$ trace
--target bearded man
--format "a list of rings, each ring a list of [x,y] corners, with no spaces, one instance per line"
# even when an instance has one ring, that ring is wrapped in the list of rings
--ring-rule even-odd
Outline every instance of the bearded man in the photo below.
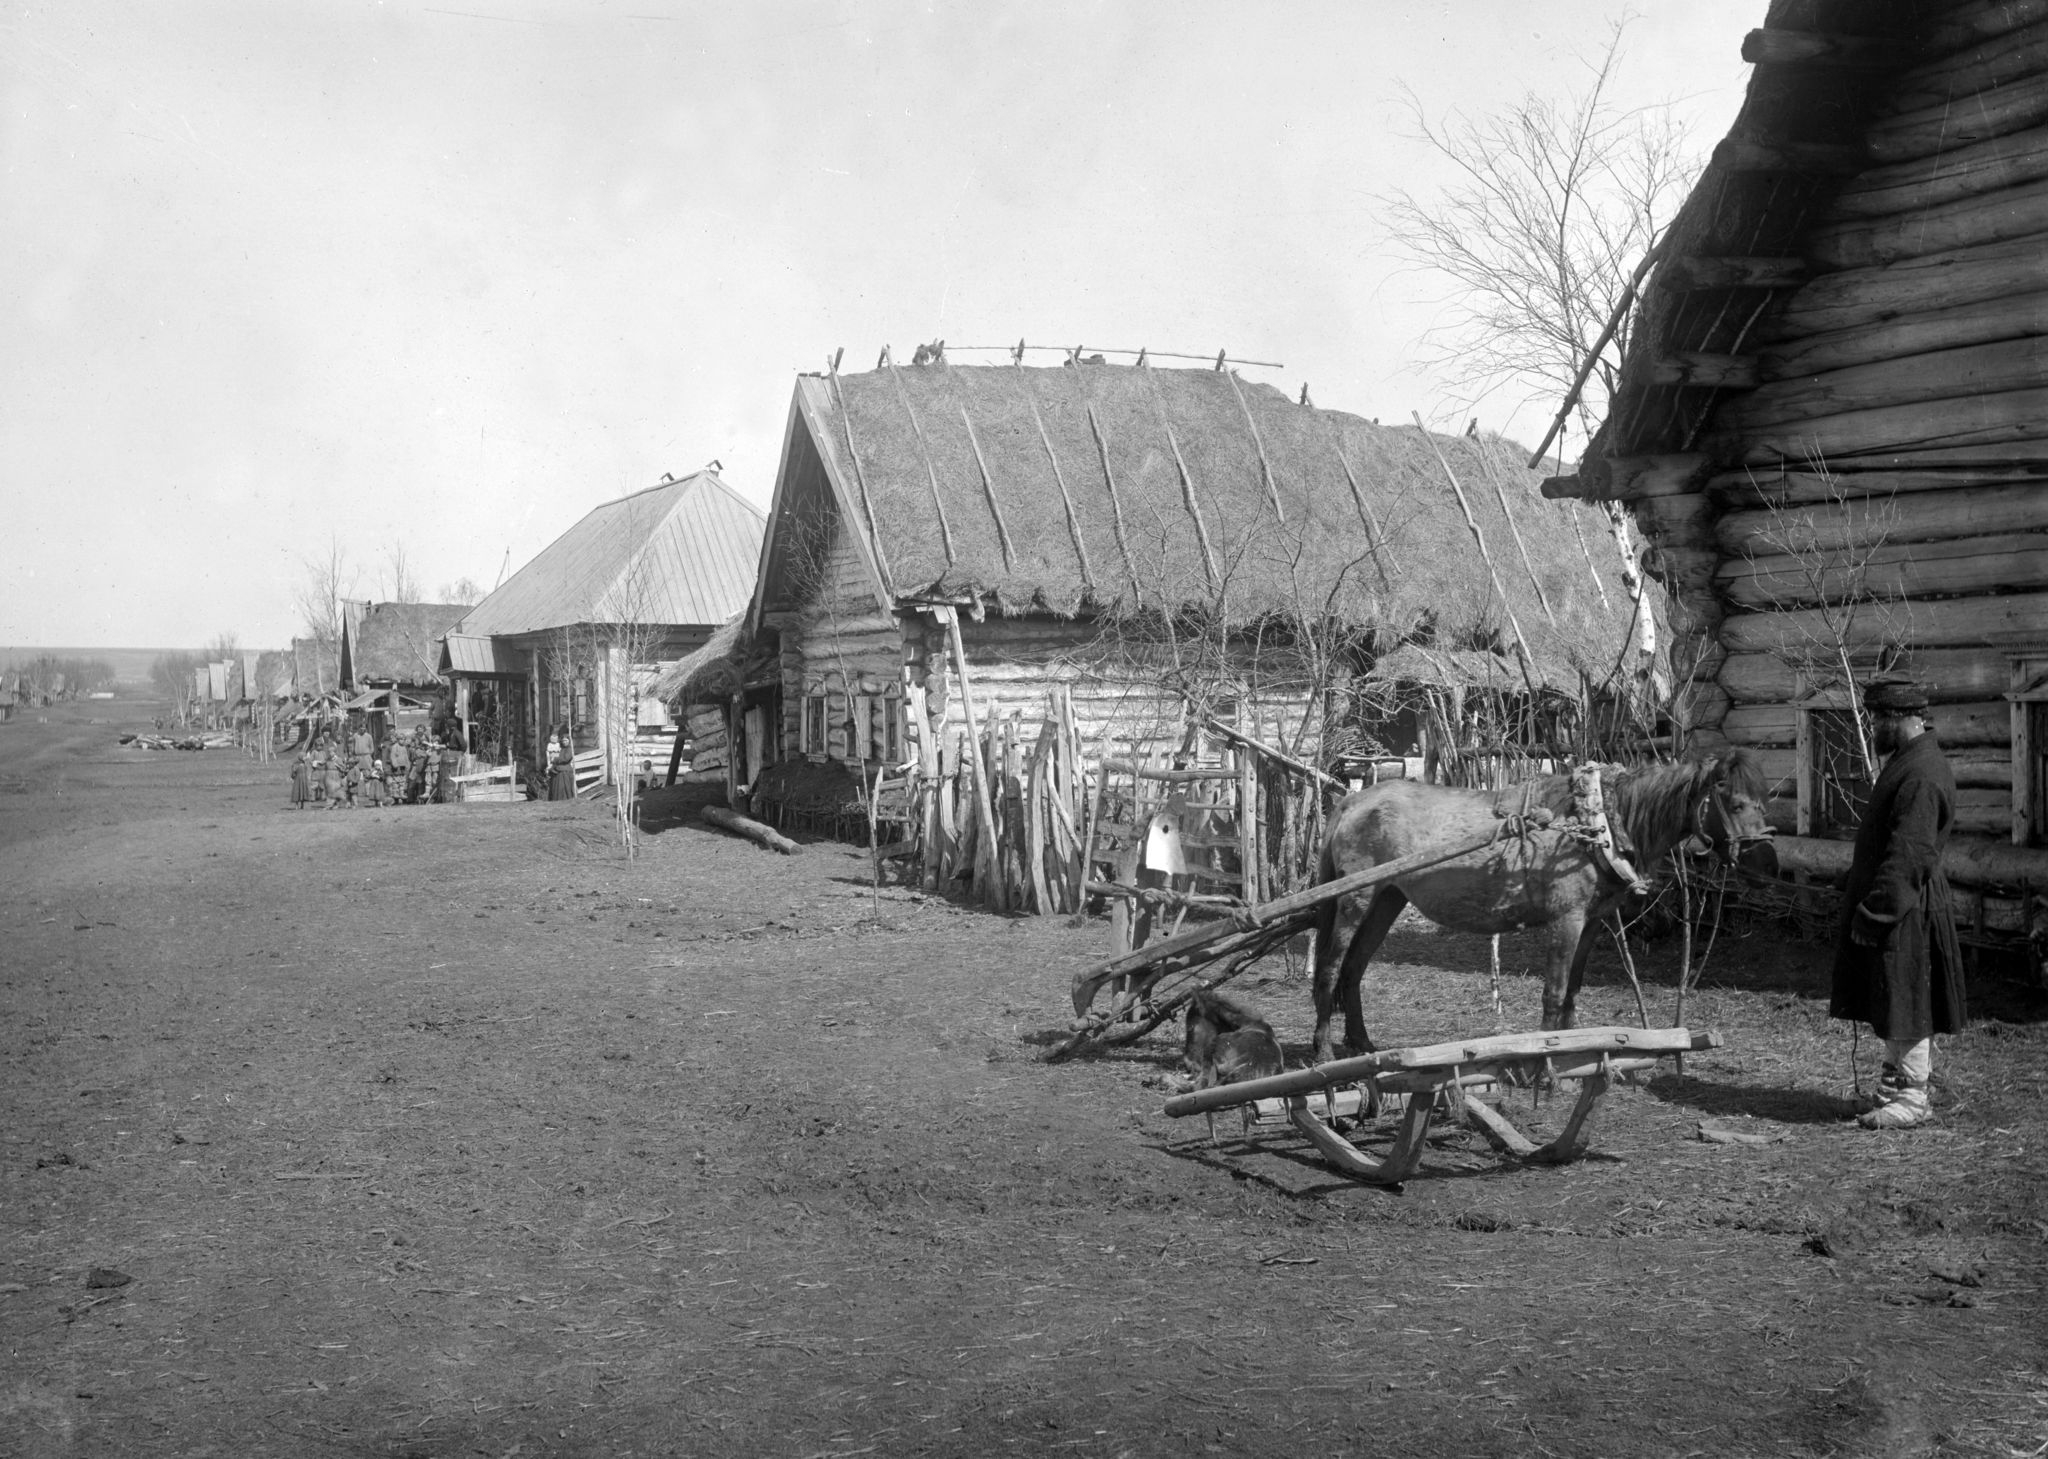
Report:
[[[1939,864],[1955,818],[1954,776],[1926,722],[1927,694],[1924,687],[1902,678],[1884,676],[1867,687],[1863,702],[1874,718],[1873,747],[1886,760],[1865,806],[1846,883],[1832,979],[1831,1017],[1867,1023],[1887,1047],[1875,1105],[1857,1118],[1863,1128],[1883,1130],[1917,1127],[1932,1118],[1929,1090],[1935,1035],[1960,1032],[1965,1022],[1963,972],[1948,883]]]

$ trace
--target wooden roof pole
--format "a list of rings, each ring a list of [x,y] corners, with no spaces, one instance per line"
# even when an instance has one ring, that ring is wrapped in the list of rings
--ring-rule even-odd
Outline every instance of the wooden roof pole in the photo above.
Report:
[[[943,546],[948,569],[954,565],[956,558],[955,548],[932,457],[900,372],[889,349],[885,345],[883,356],[912,427],[926,471],[931,495],[941,532]]]
[[[1130,577],[1135,608],[1143,609],[1143,590],[1135,561],[1128,544],[1120,502],[1116,490],[1112,468],[1104,434],[1091,404],[1083,405],[1093,433],[1105,478],[1105,483],[1112,509],[1114,531]]]
[[[1072,499],[1060,468],[1054,448],[1028,384],[1023,376],[1020,362],[1014,365],[1018,387],[1028,405],[1040,440],[1046,454],[1063,501],[1068,528],[1081,567],[1084,584],[1092,592],[1096,585]],[[1023,345],[1019,344],[1019,362]]]
[[[1557,619],[1534,567],[1525,542],[1516,523],[1501,476],[1488,453],[1481,447],[1480,452],[1481,461],[1486,470],[1542,610],[1553,627],[1557,627]]]
[[[1398,564],[1392,560],[1391,547],[1353,469],[1336,426],[1325,419],[1333,450],[1345,474],[1353,500],[1370,534],[1375,565],[1378,570],[1384,587],[1392,589],[1391,571],[1398,571]]]
[[[840,353],[836,351],[827,368],[838,406],[849,459],[852,463],[863,512],[866,518],[869,542],[885,583],[893,582],[864,475],[855,446],[851,426],[851,414],[846,402],[838,371]]]
[[[1666,240],[1660,237],[1648,250],[1619,297],[1603,331],[1588,352],[1554,420],[1531,455],[1528,465],[1530,469],[1538,468],[1545,452],[1562,429],[1600,357],[1601,353],[1620,328],[1646,275],[1660,257]]]
[[[1514,635],[1514,646],[1519,667],[1533,702],[1537,694],[1531,658],[1522,629],[1469,503],[1448,461],[1423,423],[1418,412],[1411,412],[1418,430],[1437,458],[1463,514],[1481,557],[1485,564],[1493,587],[1501,602]]]
[[[997,528],[1006,568],[1015,571],[1015,552],[995,490],[993,480],[964,402],[960,407],[962,417],[983,483],[984,493]]]
[[[1219,353],[1217,369],[1226,375],[1245,418],[1256,449],[1269,499],[1274,506],[1278,520],[1284,524],[1286,520],[1284,512],[1277,490],[1277,484],[1254,418],[1233,372],[1222,371],[1222,357]]]

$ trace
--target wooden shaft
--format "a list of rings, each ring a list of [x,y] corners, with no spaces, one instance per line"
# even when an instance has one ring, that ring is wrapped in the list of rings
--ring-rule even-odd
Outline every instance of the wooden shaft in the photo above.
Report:
[[[1642,281],[1660,256],[1665,240],[1660,237],[1647,251],[1618,298],[1605,327],[1588,351],[1555,417],[1526,464],[1531,470],[1540,465],[1545,453],[1566,422],[1603,351],[1616,334],[1627,317]]]
[[[1497,837],[1490,834],[1450,846],[1401,858],[1255,906],[1247,916],[1257,925],[1304,918],[1325,904],[1361,889],[1495,845]],[[1101,983],[1173,957],[1209,948],[1232,937],[1248,935],[1236,922],[1225,922],[1197,928],[1101,964],[1076,976],[1074,984],[1075,1011],[1085,1012]]]

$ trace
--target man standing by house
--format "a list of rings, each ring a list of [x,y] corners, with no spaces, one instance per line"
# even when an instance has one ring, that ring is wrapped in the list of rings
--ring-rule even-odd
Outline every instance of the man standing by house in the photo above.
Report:
[[[1879,677],[1865,691],[1864,704],[1874,718],[1873,747],[1886,760],[1866,804],[1847,879],[1833,972],[1831,1017],[1868,1023],[1887,1046],[1875,1106],[1859,1116],[1859,1125],[1874,1130],[1911,1128],[1931,1119],[1929,1089],[1934,1035],[1960,1032],[1965,1022],[1963,971],[1949,888],[1939,864],[1954,821],[1956,798],[1953,773],[1926,723],[1927,694],[1923,687],[1900,677]]]

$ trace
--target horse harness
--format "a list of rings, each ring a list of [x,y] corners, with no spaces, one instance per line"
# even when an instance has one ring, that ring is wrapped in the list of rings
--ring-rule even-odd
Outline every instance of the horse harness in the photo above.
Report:
[[[1496,796],[1495,813],[1502,822],[1497,834],[1502,837],[1525,835],[1536,829],[1550,829],[1586,847],[1602,870],[1636,895],[1647,895],[1650,884],[1634,866],[1625,835],[1610,823],[1605,810],[1599,765],[1590,764],[1573,767],[1569,773],[1572,801],[1569,817],[1560,821],[1547,808],[1532,806],[1534,781],[1524,782],[1521,809],[1514,813],[1506,812]]]

